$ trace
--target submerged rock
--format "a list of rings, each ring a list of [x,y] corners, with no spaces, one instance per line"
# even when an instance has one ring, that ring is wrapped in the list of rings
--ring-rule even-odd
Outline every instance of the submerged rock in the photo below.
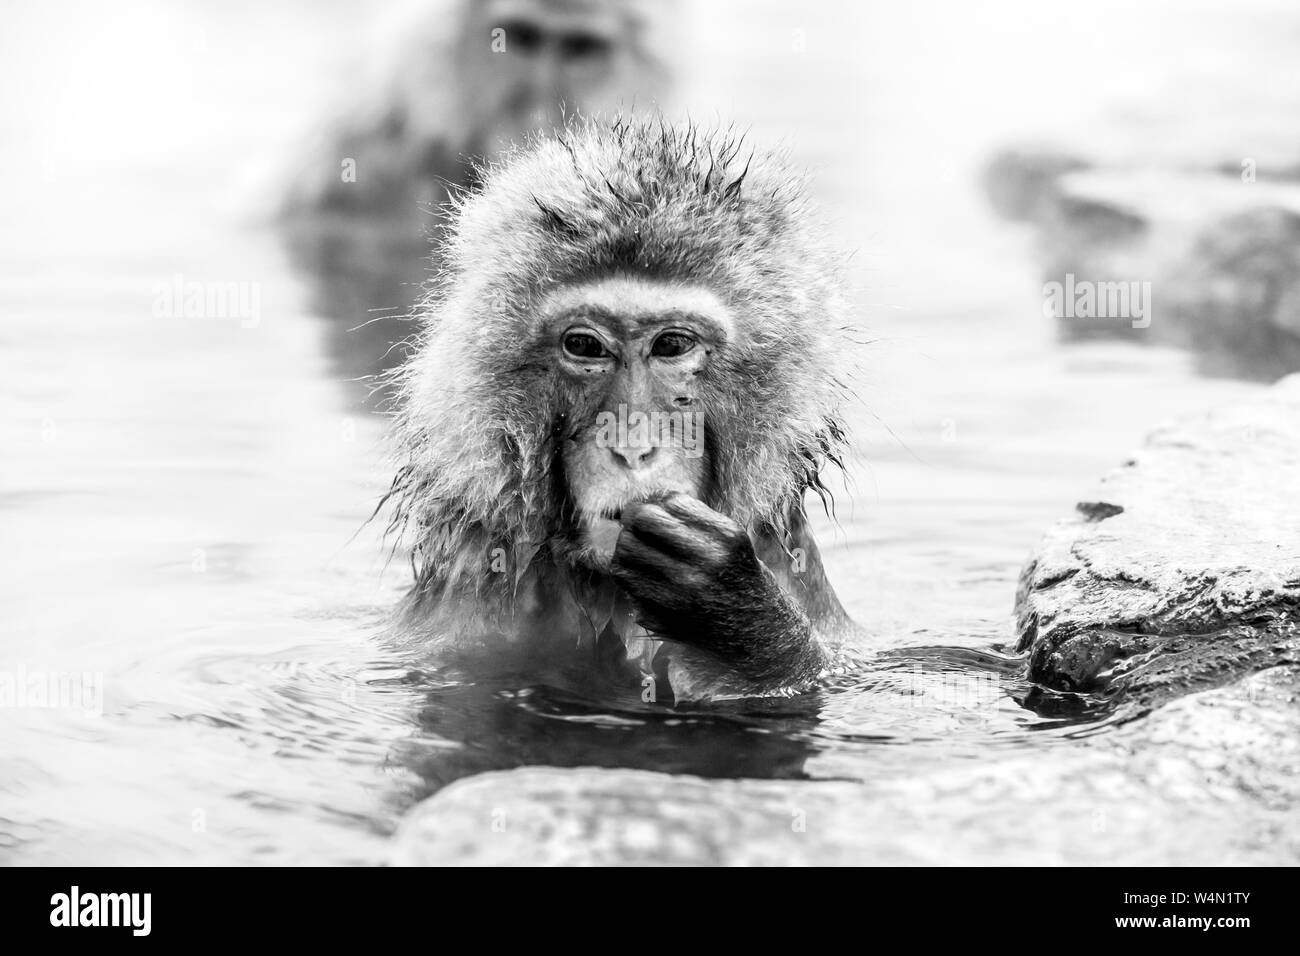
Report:
[[[1251,671],[1300,660],[1300,434],[1300,376],[1289,377],[1253,401],[1214,410],[1155,432],[1137,456],[1102,481],[1099,489],[1077,506],[1077,514],[1053,527],[1021,575],[1016,611],[1020,650],[1028,652],[1031,678],[1046,685],[1067,690],[1130,692],[1151,704],[1194,688],[1219,685]]]

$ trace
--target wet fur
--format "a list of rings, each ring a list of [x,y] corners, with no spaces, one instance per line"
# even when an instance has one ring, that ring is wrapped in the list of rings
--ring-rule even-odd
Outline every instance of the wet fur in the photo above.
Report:
[[[846,440],[840,417],[848,336],[834,258],[822,247],[800,177],[779,156],[755,153],[733,134],[628,119],[609,126],[582,125],[519,149],[483,171],[483,187],[459,200],[450,217],[444,267],[421,309],[425,324],[411,362],[397,374],[397,473],[386,501],[392,531],[411,546],[416,581],[405,606],[405,626],[451,639],[502,635],[513,641],[552,617],[563,628],[576,612],[598,634],[620,599],[611,583],[571,562],[570,506],[561,473],[559,449],[573,395],[534,341],[534,307],[550,290],[602,276],[631,273],[713,289],[737,318],[738,333],[717,355],[699,384],[713,491],[706,503],[742,524],[763,548],[786,550],[802,536],[804,492],[824,490],[821,474],[828,463],[839,464]],[[492,572],[493,554],[505,556],[506,573]]]

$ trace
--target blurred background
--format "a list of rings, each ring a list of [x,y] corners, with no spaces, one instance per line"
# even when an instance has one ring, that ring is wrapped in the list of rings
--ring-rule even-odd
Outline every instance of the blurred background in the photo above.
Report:
[[[481,5],[434,3],[9,0],[0,11],[0,448],[0,524],[5,530],[0,671],[100,675],[98,706],[0,709],[0,854],[12,862],[372,862],[409,802],[442,783],[419,762],[468,744],[420,715],[437,708],[409,667],[373,642],[373,627],[410,580],[402,556],[390,562],[369,516],[387,483],[382,418],[365,376],[399,358],[447,189],[473,183],[466,160],[550,119],[556,98],[647,107],[746,129],[755,144],[785,146],[807,168],[835,243],[849,250],[857,320],[868,332],[850,483],[818,530],[833,580],[851,613],[887,647],[1006,643],[1017,572],[1044,529],[1163,420],[1260,390],[1296,363],[1300,132],[1300,6],[1278,2],[787,2],[627,3],[594,15],[584,4],[541,4],[553,19],[529,22],[526,2],[490,15],[512,18],[521,87],[465,47],[469,36],[491,52]],[[1044,284],[1065,275],[1153,282],[1151,328],[1082,328],[1044,314]],[[810,776],[824,760],[840,777],[869,772],[833,734],[800,755]],[[915,715],[855,714],[853,731],[907,741]],[[982,742],[974,737],[869,769],[902,774]]]

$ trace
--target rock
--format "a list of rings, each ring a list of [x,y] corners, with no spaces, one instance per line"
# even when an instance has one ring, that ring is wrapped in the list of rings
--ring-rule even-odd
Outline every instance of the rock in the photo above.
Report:
[[[1208,356],[1235,356],[1267,374],[1300,369],[1300,202],[1293,201],[1288,205],[1267,205],[1230,214],[1200,230],[1189,253],[1170,270],[1167,298],[1172,311],[1171,318],[1178,336]],[[1231,369],[1227,362],[1219,362],[1217,367]]]
[[[1300,660],[1300,508],[1296,508],[1300,477],[1300,376],[1291,376],[1250,402],[1215,410],[1155,432],[1135,458],[1103,480],[1099,489],[1077,507],[1077,514],[1053,527],[1022,573],[1016,605],[1019,649],[1029,653],[1032,679],[1062,689],[1129,691],[1152,704],[1193,688],[1222,685],[1246,672]]]
[[[1203,370],[1270,380],[1300,368],[1300,182],[1248,181],[1241,176],[1205,171],[1183,172],[1155,167],[1071,169],[1056,154],[1044,153],[1036,163],[1022,156],[1017,163],[1034,173],[1020,173],[1021,194],[1006,204],[1017,204],[1036,227],[1046,312],[1056,318],[1062,339],[1106,337],[1190,347],[1200,356]],[[1011,183],[1017,177],[1004,172],[1001,179]]]
[[[847,863],[869,850],[847,834],[842,844],[807,836],[807,814],[823,822],[843,816],[862,796],[858,788],[839,784],[813,788],[785,782],[714,780],[634,770],[527,768],[479,775],[453,784],[415,809],[397,833],[393,862],[402,865],[460,864],[471,865],[751,865]]]
[[[1190,695],[1110,732],[1069,740],[1034,734],[1035,749],[990,746],[984,759],[918,763],[891,777],[882,765],[879,779],[865,782],[714,780],[637,770],[526,768],[488,773],[458,781],[414,807],[393,838],[390,862],[400,865],[1064,865],[1293,865],[1300,861],[1300,834],[1294,816],[1300,789],[1300,668],[1276,668],[1226,687]]]

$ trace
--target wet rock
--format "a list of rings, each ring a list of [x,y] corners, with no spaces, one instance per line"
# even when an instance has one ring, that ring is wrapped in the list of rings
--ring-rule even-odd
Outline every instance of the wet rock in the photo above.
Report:
[[[1152,704],[1195,688],[1220,685],[1244,673],[1300,659],[1300,515],[1295,496],[1300,486],[1300,376],[1291,376],[1252,401],[1212,411],[1155,432],[1137,456],[1102,481],[1100,488],[1049,533],[1021,575],[1016,611],[1020,650],[1029,652],[1031,678],[1061,689],[1126,691]]]
[[[421,804],[405,821],[395,840],[394,863],[407,865],[456,864],[477,865],[751,865],[847,863],[869,850],[842,829],[843,817],[863,796],[856,787],[833,783],[820,788],[784,782],[716,780],[632,770],[527,768],[481,775],[458,782]],[[808,817],[847,837],[841,842],[809,831]]]
[[[837,865],[841,864],[924,865],[1279,865],[1300,863],[1300,831],[1294,825],[1300,786],[1300,668],[1275,668],[1225,687],[1191,694],[1138,721],[1077,740],[1036,735],[1034,751],[991,746],[985,760],[908,763],[908,773],[890,775],[884,762],[879,779],[864,782],[715,780],[631,770],[527,768],[489,773],[456,782],[413,809],[393,839],[390,861],[399,865]]]

